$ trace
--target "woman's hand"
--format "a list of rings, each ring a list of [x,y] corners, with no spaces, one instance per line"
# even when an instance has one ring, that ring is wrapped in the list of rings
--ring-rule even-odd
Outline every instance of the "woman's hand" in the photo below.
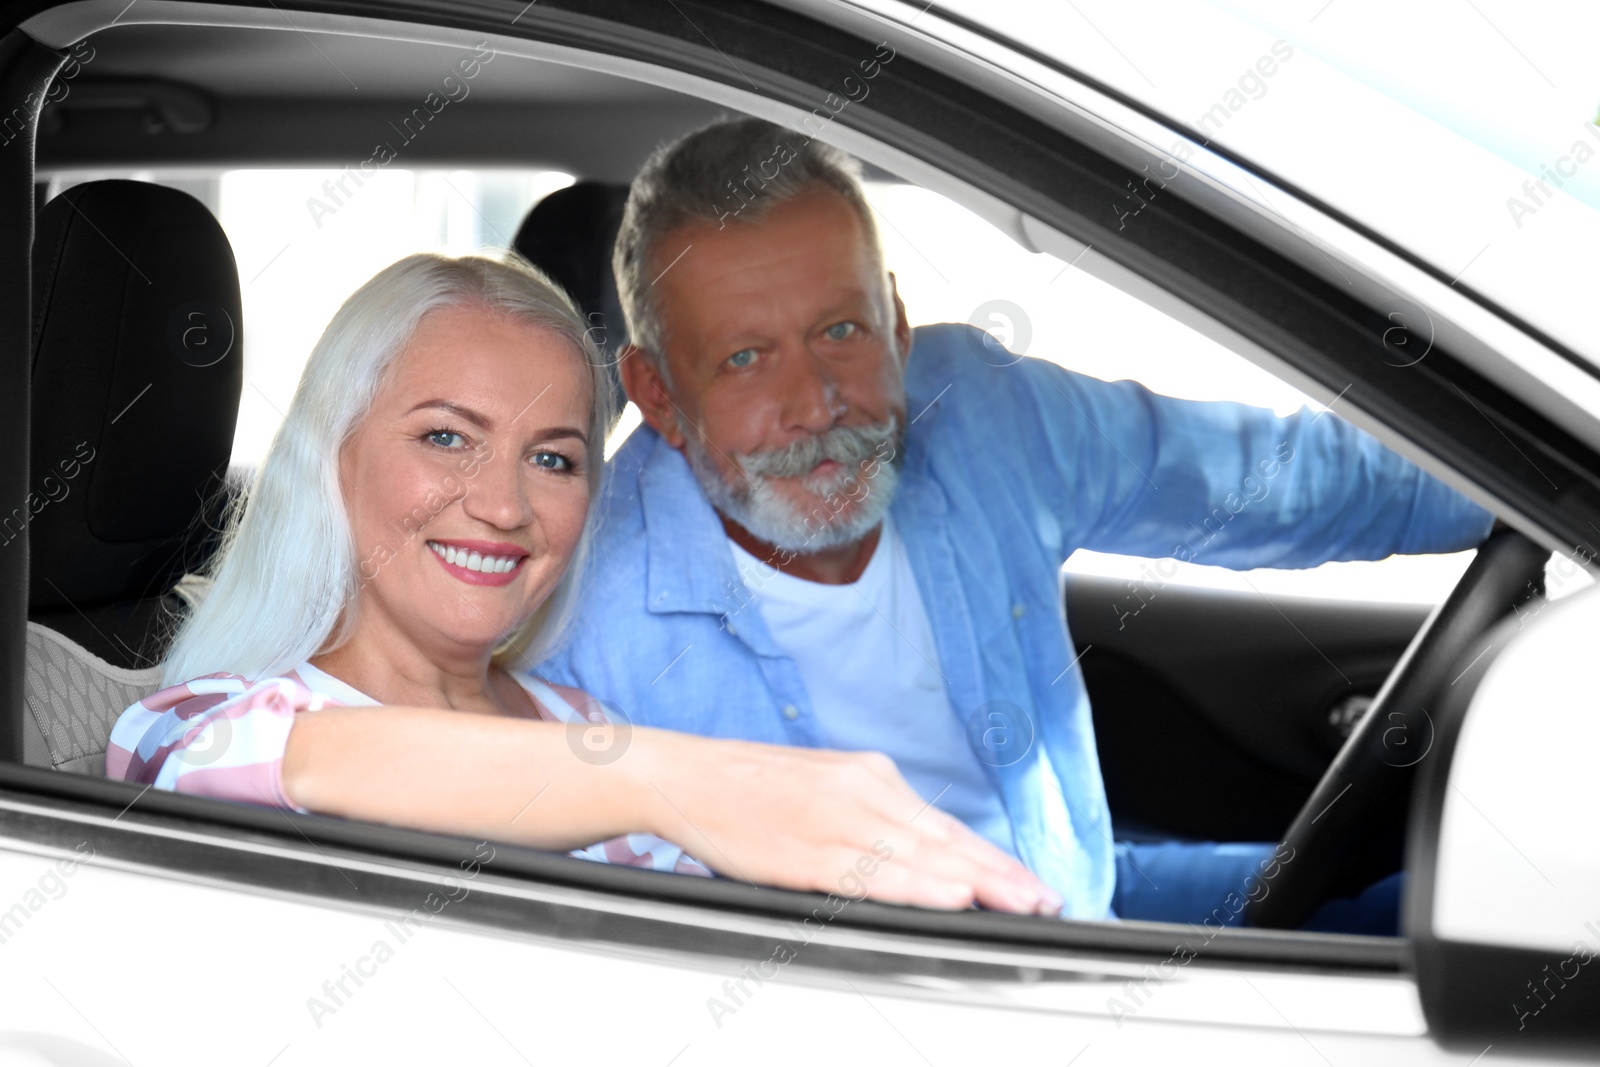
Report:
[[[915,793],[888,757],[876,752],[836,752],[721,740],[644,729],[634,731],[633,749],[627,756],[641,803],[652,816],[651,831],[677,844],[722,875],[754,883],[941,908],[984,907],[1027,914],[1058,914],[1062,900],[1022,865]]]

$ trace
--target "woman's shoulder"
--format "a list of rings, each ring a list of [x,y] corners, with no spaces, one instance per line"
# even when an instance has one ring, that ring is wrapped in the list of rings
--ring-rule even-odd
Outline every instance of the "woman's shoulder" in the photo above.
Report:
[[[283,700],[295,705],[324,704],[336,702],[325,694],[318,693],[294,670],[278,675],[253,679],[241,674],[217,672],[165,687],[139,700],[129,711],[137,709],[160,714],[172,711],[180,718],[189,718],[219,705],[248,695],[256,699]]]
[[[218,672],[163,688],[128,707],[114,723],[106,744],[105,767],[107,778],[141,782],[179,791],[304,810],[285,797],[280,780],[280,763],[289,732],[298,714],[336,703],[311,689],[293,671],[255,679],[243,675]]]
[[[558,722],[580,721],[594,723],[602,723],[611,721],[603,704],[584,690],[548,681],[529,671],[511,671],[513,675],[535,700],[541,719]]]

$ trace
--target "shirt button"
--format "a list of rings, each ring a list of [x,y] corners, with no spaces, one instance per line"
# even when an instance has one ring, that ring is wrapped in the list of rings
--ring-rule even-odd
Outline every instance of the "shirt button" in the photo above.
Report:
[[[737,636],[737,631],[735,627],[731,624],[726,627],[726,632],[731,636]]]
[[[783,709],[783,715],[790,720],[794,720],[798,718],[799,714],[799,710],[794,704],[788,704]]]
[[[1012,606],[1011,612],[1014,619],[1019,619],[1023,617],[1026,609],[1024,604],[1017,603]]]

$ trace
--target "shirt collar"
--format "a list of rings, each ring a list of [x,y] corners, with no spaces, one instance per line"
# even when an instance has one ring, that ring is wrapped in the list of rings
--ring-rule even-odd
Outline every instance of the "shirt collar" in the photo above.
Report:
[[[647,608],[651,613],[702,612],[721,615],[736,610],[742,602],[737,595],[741,581],[719,517],[705,497],[685,457],[647,426],[635,431],[655,437],[640,474],[639,491],[647,534]]]

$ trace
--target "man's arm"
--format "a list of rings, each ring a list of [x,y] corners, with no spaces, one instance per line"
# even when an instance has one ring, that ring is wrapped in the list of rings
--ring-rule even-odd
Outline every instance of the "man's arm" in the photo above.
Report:
[[[1198,402],[1165,397],[1131,381],[1107,383],[1037,360],[1023,360],[1014,367],[1017,401],[1036,415],[1020,429],[1032,479],[1057,508],[1064,527],[1077,530],[1071,544],[1104,551],[1177,558],[1235,567],[1308,567],[1332,560],[1377,559],[1393,554],[1456,551],[1482,542],[1494,516],[1334,414],[1303,409],[1280,419],[1272,411],[1229,402]]]

